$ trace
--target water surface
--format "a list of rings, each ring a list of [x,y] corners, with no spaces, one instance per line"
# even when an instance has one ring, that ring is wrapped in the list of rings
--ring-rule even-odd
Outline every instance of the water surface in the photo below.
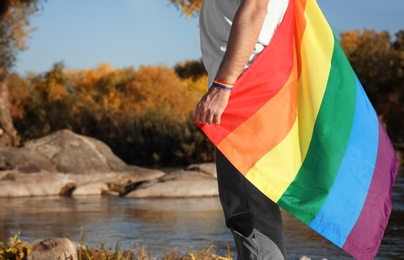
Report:
[[[172,249],[176,249],[184,253],[188,250],[201,250],[213,245],[217,252],[222,255],[226,255],[228,244],[235,258],[235,251],[231,235],[224,226],[222,212],[218,198],[168,199],[136,199],[113,197],[87,197],[71,198],[49,197],[0,199],[0,241],[5,241],[12,235],[19,231],[23,240],[31,241],[40,238],[67,236],[76,241],[80,241],[82,236],[89,246],[98,246],[103,242],[105,246],[113,248],[118,241],[124,249],[133,248],[137,245],[145,245],[150,252],[160,256]],[[352,259],[349,255],[310,229],[288,214],[284,212],[284,222],[286,229],[286,240],[289,259],[297,259],[305,254],[313,259]],[[399,177],[396,182],[393,193],[393,211],[377,259],[404,259],[404,177]]]

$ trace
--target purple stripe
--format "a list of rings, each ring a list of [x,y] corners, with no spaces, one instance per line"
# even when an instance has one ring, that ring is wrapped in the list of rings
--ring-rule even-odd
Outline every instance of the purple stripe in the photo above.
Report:
[[[358,259],[373,259],[376,255],[386,228],[392,207],[391,193],[395,178],[397,174],[398,166],[398,161],[395,152],[384,128],[379,120],[379,144],[375,169],[373,175],[372,180],[366,200],[360,215],[355,225],[342,248]]]
[[[330,190],[327,198],[321,209],[309,226],[340,247],[344,245],[347,238],[359,217],[367,196],[374,172],[377,157],[379,132],[379,121],[376,113],[369,101],[358,79],[356,77],[356,103],[350,136],[338,173]]]

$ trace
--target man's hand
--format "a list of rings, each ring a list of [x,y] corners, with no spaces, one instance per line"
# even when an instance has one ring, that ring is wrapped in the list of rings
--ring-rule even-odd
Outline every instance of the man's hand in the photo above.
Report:
[[[194,120],[202,124],[208,123],[209,124],[220,124],[221,118],[223,112],[227,106],[230,95],[230,91],[213,87],[211,87],[208,92],[202,98],[198,104],[197,104],[194,116]]]
[[[253,51],[258,39],[261,28],[267,13],[268,0],[241,0],[240,6],[234,17],[226,50],[222,61],[215,78],[225,82],[236,82],[243,71]],[[202,124],[209,123],[220,124],[222,114],[226,107],[230,96],[230,91],[218,88],[211,87],[207,94],[205,94],[197,105],[194,117],[194,120]]]

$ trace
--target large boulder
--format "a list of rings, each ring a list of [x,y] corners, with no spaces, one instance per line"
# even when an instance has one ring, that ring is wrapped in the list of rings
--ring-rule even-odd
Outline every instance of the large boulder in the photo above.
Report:
[[[152,170],[145,170],[141,172],[102,173],[98,174],[79,174],[40,172],[27,174],[13,171],[0,171],[0,197],[22,197],[59,195],[64,196],[76,196],[93,195],[114,194],[123,196],[141,184],[148,181],[152,181],[160,177],[164,176],[164,172]]]
[[[44,137],[27,142],[21,148],[5,147],[0,147],[0,170],[15,170],[19,172],[28,173],[38,172],[44,170],[50,172],[86,174],[96,173],[117,172],[128,171],[128,165],[115,155],[107,145],[96,139],[76,134],[69,130],[61,130]]]
[[[71,182],[71,180],[68,175],[62,174],[43,172],[26,174],[13,171],[2,171],[0,174],[0,197],[22,197],[39,196],[58,195],[61,189],[67,184]]]
[[[23,149],[39,154],[48,159],[54,166],[58,172],[71,173],[87,173],[85,174],[117,171],[124,171],[127,169],[127,165],[113,153],[107,145],[96,139],[76,134],[69,130],[62,130],[41,138],[26,142]]]
[[[76,134],[68,130],[62,130],[44,137],[30,141],[20,148],[6,147],[0,148],[0,197],[42,196],[51,195],[77,196],[82,195],[99,195],[105,193],[112,194],[116,187],[121,187],[123,192],[118,194],[123,195],[130,191],[129,188],[136,188],[135,184],[162,177],[165,173],[159,170],[149,169],[128,165],[115,155],[108,146],[96,139]],[[113,191],[109,192],[110,187]]]
[[[27,142],[22,148],[0,147],[0,197],[44,196],[49,195],[74,196],[95,195],[116,195],[141,198],[150,197],[186,197],[217,196],[216,169],[214,163],[196,164],[192,165],[183,171],[177,171],[167,174],[160,170],[148,169],[132,165],[128,165],[115,155],[107,145],[96,139],[76,134],[68,130],[62,130],[44,137]]]
[[[0,147],[0,171],[11,170],[17,171],[23,173],[33,173],[42,171],[42,170],[50,172],[56,172],[57,170],[50,160],[34,150],[24,148],[6,147]]]

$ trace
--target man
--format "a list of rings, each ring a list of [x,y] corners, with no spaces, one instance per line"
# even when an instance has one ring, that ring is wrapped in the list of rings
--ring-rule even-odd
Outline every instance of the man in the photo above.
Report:
[[[202,58],[209,75],[209,90],[197,105],[194,120],[202,124],[220,124],[221,116],[227,105],[234,84],[242,73],[247,69],[259,54],[269,43],[276,28],[281,22],[288,5],[288,0],[204,0],[200,14],[200,31]],[[238,259],[276,259],[286,259],[282,220],[279,208],[248,181],[234,167],[220,152],[216,149],[216,163],[220,198],[224,212],[227,227],[231,230],[236,244]]]

